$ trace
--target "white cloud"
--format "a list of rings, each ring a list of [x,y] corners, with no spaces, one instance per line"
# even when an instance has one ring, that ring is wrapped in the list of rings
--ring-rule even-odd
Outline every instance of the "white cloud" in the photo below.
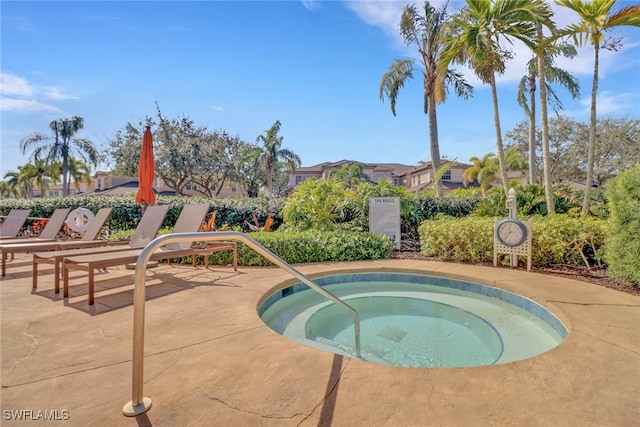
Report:
[[[36,91],[34,87],[28,83],[26,79],[11,74],[5,73],[0,73],[0,94],[4,96],[20,96],[25,97],[33,96]]]
[[[64,93],[64,89],[59,87],[51,86],[49,87],[43,87],[42,92],[43,96],[48,99],[56,100],[79,99],[78,97]]]
[[[222,106],[210,106],[209,108],[216,111],[224,111],[224,107]]]
[[[314,0],[301,0],[302,5],[307,9],[313,12],[314,10],[314,6],[316,5],[316,1]]]
[[[0,73],[0,88],[1,102],[0,109],[4,111],[12,111],[45,112],[58,113],[62,111],[56,106],[42,101],[49,100],[55,101],[73,99],[79,99],[77,97],[66,93],[63,88],[55,86],[40,86],[33,84],[26,79],[22,77],[7,73]]]
[[[39,112],[58,113],[62,111],[58,107],[51,105],[42,103],[35,100],[20,99],[10,98],[3,97],[0,101],[0,110],[7,111],[18,111]]]

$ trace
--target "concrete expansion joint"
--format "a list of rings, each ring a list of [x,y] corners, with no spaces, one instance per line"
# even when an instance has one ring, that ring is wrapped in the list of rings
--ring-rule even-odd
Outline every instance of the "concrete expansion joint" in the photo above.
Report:
[[[640,308],[640,304],[624,304],[602,303],[589,303],[569,301],[557,300],[547,300],[547,302],[557,304],[577,305],[584,306],[602,306],[627,307],[631,307]]]
[[[578,329],[574,328],[572,328],[572,332],[575,332],[587,337],[592,338],[596,340],[618,348],[629,352],[640,356],[640,352],[637,351],[627,347],[616,344],[601,338],[588,333],[586,333]]]
[[[262,418],[269,419],[280,419],[284,420],[293,419],[300,416],[305,414],[299,413],[295,413],[291,415],[287,416],[283,416],[272,414],[263,414],[245,409],[235,406],[231,405],[222,399],[218,397],[210,395],[206,392],[203,392],[206,398],[212,401],[217,402],[232,410],[239,412],[244,413],[255,415]]]

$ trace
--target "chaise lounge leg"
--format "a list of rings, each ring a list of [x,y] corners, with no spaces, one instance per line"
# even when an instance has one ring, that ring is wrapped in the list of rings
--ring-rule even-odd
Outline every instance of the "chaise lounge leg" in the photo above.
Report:
[[[66,263],[63,259],[63,266],[62,264],[63,270],[63,296],[64,298],[68,298],[69,294],[69,287],[68,283],[69,277],[69,271],[66,267]]]
[[[58,260],[54,260],[54,290],[55,294],[59,294],[60,290],[60,270],[61,262],[58,262]]]
[[[37,263],[34,256],[32,271],[32,287],[33,289],[37,289],[37,282],[38,268]]]
[[[91,266],[89,266],[89,305],[94,305],[94,268]]]

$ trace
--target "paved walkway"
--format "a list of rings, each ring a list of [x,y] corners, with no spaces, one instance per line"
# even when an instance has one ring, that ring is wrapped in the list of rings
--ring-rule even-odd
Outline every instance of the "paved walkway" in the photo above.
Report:
[[[555,349],[532,359],[495,366],[449,369],[400,368],[373,364],[305,347],[276,334],[262,323],[256,311],[262,297],[291,277],[277,268],[198,268],[162,265],[149,271],[146,309],[144,394],[154,402],[148,413],[132,418],[122,416],[122,406],[131,400],[132,368],[133,272],[123,268],[96,275],[96,305],[88,307],[85,272],[71,272],[71,298],[65,301],[53,293],[52,270],[41,266],[40,289],[31,291],[31,257],[24,255],[9,263],[8,274],[1,282],[1,426],[329,426],[622,426],[640,426],[640,298],[590,284],[508,269],[408,260],[301,265],[295,267],[306,274],[359,269],[403,269],[469,279],[517,292],[537,301],[557,314],[571,330],[566,341]],[[49,416],[60,420],[42,421]]]

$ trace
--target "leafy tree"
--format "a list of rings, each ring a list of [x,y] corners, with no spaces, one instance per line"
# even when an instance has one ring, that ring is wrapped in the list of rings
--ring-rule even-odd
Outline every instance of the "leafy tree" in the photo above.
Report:
[[[199,151],[197,155],[199,159],[196,163],[192,180],[198,184],[198,191],[209,197],[218,196],[224,184],[229,181],[235,182],[237,180],[236,171],[236,165],[240,160],[240,154],[242,147],[247,144],[239,139],[239,137],[232,137],[225,132],[221,130],[211,133],[206,133],[203,136],[203,142],[199,147]]]
[[[146,126],[155,126],[153,120],[147,117],[144,122],[140,122],[136,125],[129,122],[125,125],[124,129],[118,130],[114,136],[108,140],[108,146],[104,157],[110,160],[110,174],[119,177],[137,177],[140,154],[142,147],[143,137]],[[157,146],[157,140],[153,143]]]
[[[636,163],[640,162],[640,120],[627,118],[604,118],[597,121],[598,132],[594,154],[594,167],[593,180],[598,186],[602,186],[621,171],[627,169]],[[584,182],[587,166],[588,148],[584,141],[588,140],[590,130],[588,123],[574,121],[564,116],[558,116],[550,120],[550,174],[554,184],[570,181],[577,182]],[[528,143],[527,122],[522,122],[506,134],[510,144],[517,145],[521,150],[526,149]]]
[[[274,170],[283,166],[293,171],[300,166],[301,161],[298,155],[291,150],[282,148],[283,137],[278,135],[281,127],[280,121],[276,121],[272,127],[267,130],[265,134],[260,135],[256,138],[256,142],[262,143],[262,152],[261,156],[265,170],[266,182],[270,196],[274,194],[274,185],[273,180]]]
[[[621,47],[621,40],[616,38],[605,39],[605,33],[619,26],[633,26],[640,27],[640,5],[636,4],[623,7],[618,10],[613,10],[616,0],[592,0],[588,1],[576,0],[556,0],[556,3],[568,8],[577,13],[580,19],[579,23],[570,25],[559,34],[572,37],[577,45],[584,46],[587,42],[594,46],[594,66],[591,96],[590,127],[588,150],[586,183],[581,216],[586,217],[590,211],[590,197],[593,180],[593,172],[597,130],[596,102],[597,98],[599,63],[599,55],[600,49],[617,50]]]
[[[420,56],[420,65],[422,70],[424,97],[424,113],[428,115],[430,148],[430,153],[434,171],[439,169],[441,160],[439,146],[436,105],[445,102],[447,84],[452,84],[457,94],[466,99],[472,92],[472,87],[466,83],[461,74],[450,70],[446,67],[438,68],[437,61],[443,49],[443,43],[446,33],[448,16],[446,11],[447,2],[439,9],[435,8],[426,0],[424,6],[424,14],[419,13],[414,5],[406,5],[403,10],[399,27],[406,46],[412,46],[416,47]],[[389,99],[392,115],[396,115],[395,107],[399,91],[404,85],[407,79],[413,78],[415,63],[413,59],[400,60],[396,58],[389,68],[388,72],[383,75],[379,90],[380,99],[384,101],[385,96]],[[442,196],[441,180],[434,180],[437,196]]]
[[[206,151],[207,139],[205,128],[196,126],[193,120],[186,117],[179,119],[168,119],[163,117],[158,109],[159,124],[154,139],[156,146],[155,154],[156,166],[156,173],[161,177],[168,187],[172,188],[178,195],[182,195],[187,185],[192,182],[197,170],[198,163],[202,161],[201,154]]]
[[[493,181],[495,181],[498,170],[497,158],[494,153],[487,153],[481,159],[475,156],[470,158],[469,161],[472,162],[472,166],[463,172],[463,182],[465,186],[474,181],[478,181],[483,196],[486,196],[487,192]]]
[[[83,128],[84,122],[83,118],[78,116],[74,116],[70,119],[63,119],[51,122],[49,126],[53,134],[53,137],[38,133],[22,140],[20,144],[23,155],[30,148],[35,147],[31,157],[34,159],[44,158],[49,165],[59,160],[62,165],[62,174],[63,196],[69,195],[69,161],[76,154],[86,163],[96,166],[99,159],[99,152],[93,143],[90,140],[73,137]]]
[[[262,149],[258,145],[247,144],[239,150],[239,160],[236,164],[236,178],[244,194],[250,197],[257,197],[261,188],[265,182],[265,170],[263,163]]]
[[[618,174],[640,162],[640,119],[633,120],[626,118],[604,118],[597,121],[597,132],[593,156],[593,168],[592,179],[596,186],[601,187]],[[583,181],[586,173],[588,158],[588,148],[582,141],[587,140],[590,128],[586,123],[576,123],[574,140],[567,151],[567,156],[573,160],[572,166],[577,180]]]
[[[499,167],[504,189],[508,191],[507,173],[500,121],[496,82],[495,73],[502,74],[505,70],[507,61],[512,58],[512,52],[502,49],[500,41],[516,39],[521,41],[530,48],[534,48],[538,24],[550,25],[551,8],[541,0],[467,0],[465,6],[453,21],[453,32],[448,37],[438,65],[442,69],[446,69],[451,62],[469,64],[481,81],[491,86],[492,93]]]

